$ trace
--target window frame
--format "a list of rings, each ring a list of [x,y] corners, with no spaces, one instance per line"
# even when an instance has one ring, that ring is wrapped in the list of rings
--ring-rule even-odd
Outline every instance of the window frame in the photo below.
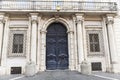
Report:
[[[13,34],[13,42],[14,40],[12,48],[12,53],[23,53],[24,40],[24,34]],[[22,45],[22,50],[20,52],[20,45]],[[16,40],[17,36],[19,40],[17,42]],[[14,48],[16,45],[16,51]],[[22,39],[22,43],[20,42]],[[21,40],[20,38],[21,36]]]
[[[88,56],[98,56],[96,55],[100,56],[98,55],[104,56],[104,45],[103,34],[101,29],[87,29],[86,31],[86,35],[87,41],[86,39],[87,43],[87,50]],[[90,49],[90,43],[89,34],[98,34],[99,40],[99,45],[100,51],[98,52],[91,52]]]
[[[8,57],[14,57],[14,56],[16,57],[19,56],[17,57],[21,56],[25,56],[26,52],[26,44],[27,34],[27,30],[10,30],[9,34],[9,38],[8,51]],[[13,48],[13,44],[14,34],[23,34],[23,53],[14,53],[12,52]]]

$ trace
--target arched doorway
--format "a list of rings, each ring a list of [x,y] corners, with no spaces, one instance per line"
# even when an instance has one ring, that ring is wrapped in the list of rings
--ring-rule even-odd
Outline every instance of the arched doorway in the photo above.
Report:
[[[69,66],[68,60],[69,56],[68,55],[68,38],[67,31],[66,27],[62,24],[57,22],[58,23],[53,22],[55,23],[50,24],[47,29],[46,42],[46,69],[49,70],[64,69],[68,69],[68,64]]]

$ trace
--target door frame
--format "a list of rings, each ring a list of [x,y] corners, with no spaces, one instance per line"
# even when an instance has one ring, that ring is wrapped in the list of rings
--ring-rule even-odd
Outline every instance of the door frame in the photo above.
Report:
[[[69,64],[68,69],[71,70],[75,70],[75,64],[73,62],[77,63],[75,62],[74,51],[74,38],[73,31],[71,29],[70,25],[67,20],[66,20],[63,18],[56,18],[58,19],[54,18],[50,18],[49,20],[48,18],[48,22],[47,20],[44,25],[43,25],[41,30],[40,31],[41,44],[40,47],[40,63],[39,61],[40,66],[39,67],[40,71],[45,71],[46,69],[46,37],[47,29],[51,23],[58,22],[62,24],[66,27],[68,36],[68,53],[69,59],[68,60]]]

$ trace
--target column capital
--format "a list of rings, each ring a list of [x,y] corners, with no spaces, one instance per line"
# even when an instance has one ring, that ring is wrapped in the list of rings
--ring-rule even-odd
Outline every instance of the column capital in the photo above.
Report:
[[[76,17],[77,16],[73,15],[72,16],[73,21],[76,21]]]
[[[5,16],[5,13],[0,13],[0,23],[5,23],[5,18],[4,20]]]
[[[76,23],[80,23],[84,21],[84,16],[83,18],[84,14],[75,14],[76,18]]]
[[[106,17],[107,15],[106,23],[109,24],[113,24],[114,22],[114,16],[116,15],[112,14],[107,14]]]
[[[38,21],[38,17],[39,13],[31,13],[30,12],[31,20],[33,23]]]

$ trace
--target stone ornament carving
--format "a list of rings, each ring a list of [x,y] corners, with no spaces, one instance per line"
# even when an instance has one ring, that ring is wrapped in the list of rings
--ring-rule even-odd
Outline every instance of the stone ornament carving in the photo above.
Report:
[[[5,13],[0,13],[0,23],[5,23],[5,21],[4,16],[5,18]]]
[[[107,16],[106,23],[109,24],[113,24],[114,22],[114,15],[112,14],[108,14]]]
[[[113,24],[114,23],[114,19],[112,18],[107,18],[106,23],[109,24]]]
[[[30,13],[31,17],[32,24],[33,23],[37,23],[38,21],[38,13]]]
[[[0,24],[3,23],[5,23],[5,20],[0,18]]]
[[[83,16],[84,14],[76,14],[76,23],[82,23],[84,21],[84,17]]]

